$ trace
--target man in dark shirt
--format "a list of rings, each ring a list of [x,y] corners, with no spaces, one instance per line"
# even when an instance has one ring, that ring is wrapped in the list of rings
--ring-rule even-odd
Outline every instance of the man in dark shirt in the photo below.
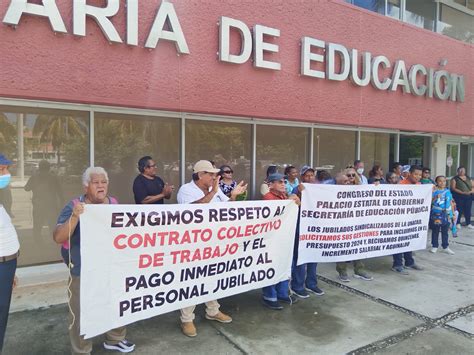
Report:
[[[157,166],[151,156],[143,156],[138,162],[138,169],[140,173],[135,179],[133,185],[133,190],[135,202],[137,204],[163,204],[165,198],[169,199],[174,189],[174,185],[169,185],[156,175],[157,171]]]

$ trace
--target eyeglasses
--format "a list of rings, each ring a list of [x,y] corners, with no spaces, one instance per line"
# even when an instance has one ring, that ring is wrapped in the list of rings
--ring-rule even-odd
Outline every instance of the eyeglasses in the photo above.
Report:
[[[147,168],[155,168],[158,166],[155,164],[151,165],[148,165]]]
[[[346,174],[347,177],[355,177],[355,174]]]
[[[226,170],[224,171],[223,172],[223,173],[228,174],[230,174],[234,172],[231,170]]]

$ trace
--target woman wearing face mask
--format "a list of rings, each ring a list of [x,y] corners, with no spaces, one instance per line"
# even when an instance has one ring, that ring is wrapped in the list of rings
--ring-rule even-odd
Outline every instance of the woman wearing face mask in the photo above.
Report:
[[[19,254],[19,243],[17,234],[9,216],[1,203],[0,206],[0,354],[2,351],[10,306],[12,290],[15,282],[15,274],[17,263],[17,258]],[[5,157],[4,155],[0,154],[0,189],[4,189],[9,185],[11,176],[8,169],[12,162]]]

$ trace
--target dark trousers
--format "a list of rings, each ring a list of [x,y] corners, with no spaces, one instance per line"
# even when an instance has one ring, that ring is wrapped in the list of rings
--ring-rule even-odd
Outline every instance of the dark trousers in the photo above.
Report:
[[[5,262],[0,262],[0,354],[2,351],[4,340],[10,307],[12,290],[13,288],[13,282],[17,265],[17,259],[16,259]]]
[[[393,257],[393,267],[403,266],[403,257],[405,260],[405,266],[410,267],[408,266],[412,266],[415,262],[415,261],[412,255],[412,252],[406,252],[404,253],[394,254]]]
[[[441,231],[442,244],[442,248],[445,249],[449,246],[448,239],[448,234],[449,224],[441,225],[434,225],[433,223],[432,228],[432,247],[437,248],[438,248],[439,244],[438,240],[439,238],[439,232]]]
[[[462,215],[464,215],[465,219],[467,225],[471,224],[471,216],[472,210],[471,212],[472,204],[472,195],[466,196],[468,195],[453,194],[453,196],[456,202],[457,208],[459,212],[458,219],[456,223],[456,224],[460,224],[461,216]]]

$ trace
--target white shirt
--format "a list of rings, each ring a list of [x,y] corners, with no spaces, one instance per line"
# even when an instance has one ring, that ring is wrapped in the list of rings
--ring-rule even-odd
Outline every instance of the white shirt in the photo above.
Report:
[[[368,180],[367,177],[366,177],[363,175],[359,175],[360,181],[361,179],[361,184],[363,185],[368,184]]]
[[[194,181],[185,184],[181,186],[178,192],[177,197],[177,201],[179,204],[192,203],[199,200],[205,196],[205,193],[196,185]],[[215,194],[210,202],[225,202],[230,199],[222,192],[220,188],[219,188],[217,193]],[[210,186],[209,191],[213,190]]]
[[[18,252],[19,248],[19,243],[17,234],[10,217],[7,213],[4,207],[0,203],[0,257],[10,256]]]

